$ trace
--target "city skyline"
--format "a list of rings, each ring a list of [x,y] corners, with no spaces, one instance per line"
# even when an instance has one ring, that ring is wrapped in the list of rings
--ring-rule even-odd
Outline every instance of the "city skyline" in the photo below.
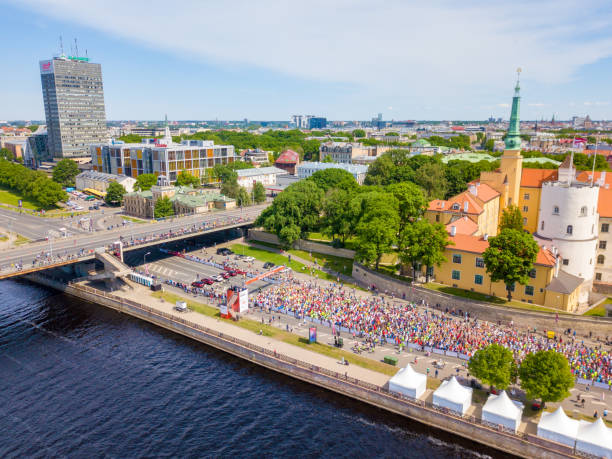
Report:
[[[66,53],[77,36],[82,55],[86,51],[93,62],[102,64],[108,120],[162,119],[165,113],[173,120],[251,119],[264,120],[288,120],[293,113],[308,113],[333,119],[367,120],[382,111],[384,119],[483,120],[490,116],[508,118],[510,87],[516,67],[522,67],[523,119],[569,119],[573,116],[589,114],[592,119],[612,119],[612,101],[607,83],[612,72],[612,9],[603,2],[554,2],[521,3],[503,6],[472,1],[458,9],[445,1],[419,8],[389,1],[383,13],[366,3],[348,4],[341,1],[334,10],[315,4],[286,6],[270,2],[253,9],[246,3],[237,2],[237,9],[180,1],[169,11],[165,8],[147,8],[147,20],[142,19],[143,3],[135,2],[119,7],[80,4],[67,0],[50,8],[47,1],[30,0],[21,3],[5,2],[6,34],[20,34],[20,40],[6,51],[11,70],[0,75],[4,99],[0,119],[44,119],[37,62],[59,52],[59,35],[63,35]]]

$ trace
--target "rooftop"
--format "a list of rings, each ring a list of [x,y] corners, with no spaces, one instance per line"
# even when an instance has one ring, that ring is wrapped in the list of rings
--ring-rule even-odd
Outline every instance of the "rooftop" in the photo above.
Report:
[[[572,275],[560,269],[558,275],[554,277],[550,284],[545,289],[557,293],[567,294],[571,294],[573,292],[583,283],[584,279],[577,276]]]
[[[292,150],[284,150],[279,156],[275,162],[277,163],[284,164],[290,164],[299,163],[300,158],[298,153]]]
[[[298,165],[298,170],[308,169],[323,170],[331,168],[337,168],[345,170],[353,174],[365,174],[368,169],[367,165],[352,164],[336,163],[314,162],[304,162]]]
[[[522,171],[521,182],[520,186],[523,187],[541,188],[543,182],[549,181],[553,181],[557,180],[558,176],[558,171],[553,169],[525,169],[525,167]]]

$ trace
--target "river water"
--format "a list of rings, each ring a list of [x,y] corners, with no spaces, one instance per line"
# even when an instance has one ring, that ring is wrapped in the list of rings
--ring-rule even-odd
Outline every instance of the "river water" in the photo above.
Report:
[[[9,280],[0,282],[0,457],[211,457],[413,457],[418,458],[485,457],[496,453],[465,441],[256,366],[154,326],[107,309],[30,283]]]

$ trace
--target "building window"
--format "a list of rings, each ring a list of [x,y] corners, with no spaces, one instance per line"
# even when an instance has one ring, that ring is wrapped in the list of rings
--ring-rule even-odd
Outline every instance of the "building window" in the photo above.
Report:
[[[478,274],[476,274],[474,279],[474,283],[478,285],[482,285],[483,283],[483,276]]]
[[[528,206],[523,206],[523,212],[528,212]]]
[[[599,248],[602,249],[606,249],[607,245],[607,241],[599,241]]]
[[[476,257],[476,261],[475,266],[479,268],[484,268],[485,266],[484,259],[479,257]]]
[[[532,269],[529,273],[530,274],[528,274],[530,278],[534,278],[535,280],[536,276],[536,269]]]
[[[534,294],[534,287],[532,286],[527,285],[526,287],[525,285],[525,294],[531,296],[535,295]]]
[[[563,259],[562,262],[562,264],[566,266],[569,265],[569,259]]]
[[[595,280],[600,281],[602,280],[602,273],[596,273],[595,276]]]
[[[462,260],[462,256],[459,254],[453,254],[452,261],[457,264],[461,264]]]
[[[601,232],[607,233],[609,230],[609,224],[607,223],[602,223],[601,228]]]
[[[544,230],[545,224],[545,223],[543,220],[541,223],[541,230]]]
[[[568,235],[572,235],[573,233],[573,227],[572,225],[568,225],[566,231],[566,232]]]
[[[604,255],[599,255],[597,258],[597,264],[601,264],[603,265],[605,261],[605,259]]]
[[[456,203],[452,205],[452,210],[459,210],[460,208],[459,204]]]
[[[587,216],[588,212],[587,206],[583,206],[580,211],[580,216]]]
[[[436,214],[436,222],[440,222],[440,215],[438,214]]]
[[[527,219],[525,216],[523,219],[523,226],[526,226],[527,224]]]
[[[553,214],[555,215],[559,215],[559,208],[558,206],[554,206],[553,210]]]
[[[452,279],[455,280],[460,280],[460,271],[456,270],[453,270],[452,273]]]
[[[530,197],[529,193],[525,193],[524,196],[524,200],[529,200]]]

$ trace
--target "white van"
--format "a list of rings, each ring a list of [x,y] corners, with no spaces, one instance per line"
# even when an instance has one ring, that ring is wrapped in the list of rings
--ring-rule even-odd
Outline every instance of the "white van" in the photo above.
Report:
[[[186,302],[182,301],[176,301],[175,308],[177,311],[181,312],[185,312],[188,310]]]

